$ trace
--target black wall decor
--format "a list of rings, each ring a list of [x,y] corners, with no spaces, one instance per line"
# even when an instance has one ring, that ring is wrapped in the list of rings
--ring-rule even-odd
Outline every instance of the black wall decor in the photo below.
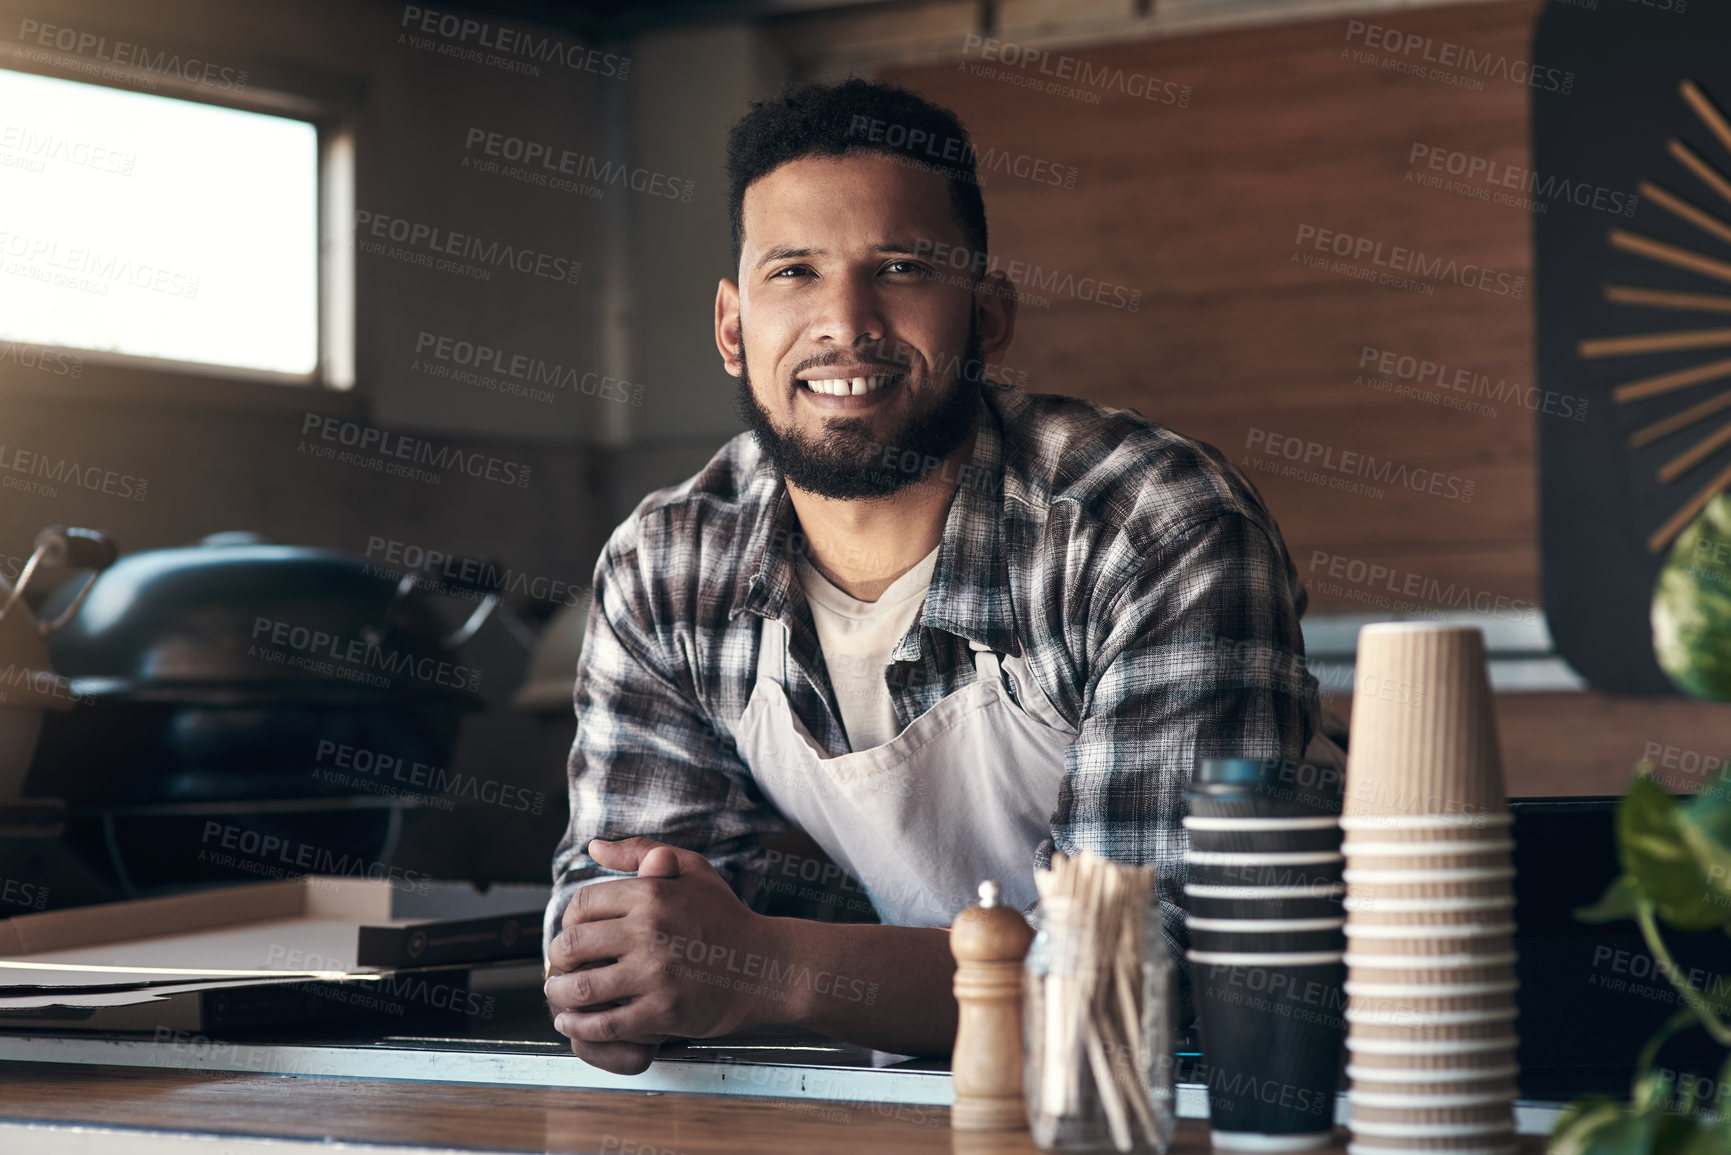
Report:
[[[1532,63],[1575,73],[1571,92],[1532,91],[1532,199],[1545,207],[1534,214],[1537,372],[1540,389],[1587,400],[1590,409],[1584,421],[1562,421],[1537,412],[1543,599],[1557,649],[1596,690],[1628,694],[1673,694],[1652,653],[1649,609],[1654,579],[1674,537],[1713,493],[1731,486],[1731,122],[1722,110],[1731,107],[1731,5],[1719,0],[1598,0],[1594,8],[1547,2],[1536,25]]]

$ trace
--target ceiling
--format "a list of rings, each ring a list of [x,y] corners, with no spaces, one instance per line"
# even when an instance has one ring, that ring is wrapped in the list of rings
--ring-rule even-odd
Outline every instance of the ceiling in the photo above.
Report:
[[[757,19],[827,9],[874,7],[895,0],[464,0],[461,6],[478,14],[492,13],[505,17],[529,20],[593,37],[629,34],[646,28],[747,19]]]

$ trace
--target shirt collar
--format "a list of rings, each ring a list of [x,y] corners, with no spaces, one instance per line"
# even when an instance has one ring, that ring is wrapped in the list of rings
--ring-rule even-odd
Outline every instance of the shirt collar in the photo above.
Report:
[[[962,637],[1001,653],[1020,654],[1011,602],[1004,534],[1005,467],[1001,418],[998,408],[987,401],[987,385],[976,408],[975,437],[971,460],[960,471],[956,493],[946,520],[937,563],[921,619],[922,624]],[[897,660],[914,660],[920,656],[906,638],[892,656]]]
[[[730,620],[747,611],[772,619],[781,619],[785,613],[789,589],[794,579],[788,548],[791,539],[798,546],[796,519],[784,481],[766,454],[754,446],[756,466],[747,487],[742,504],[759,512],[752,520],[750,535],[739,556],[749,575],[739,586],[729,613]]]
[[[1005,470],[1001,416],[983,394],[976,408],[974,447],[968,465],[962,468],[941,539],[938,557],[920,623],[968,639],[1000,653],[1020,654],[1009,593],[1008,566],[1004,553],[1003,514]],[[788,545],[800,546],[796,518],[784,482],[766,455],[760,452],[744,503],[762,511],[740,556],[751,576],[742,584],[730,610],[730,619],[747,610],[775,620],[787,616],[790,587],[796,582]],[[910,631],[890,656],[897,661],[920,659],[918,631]]]

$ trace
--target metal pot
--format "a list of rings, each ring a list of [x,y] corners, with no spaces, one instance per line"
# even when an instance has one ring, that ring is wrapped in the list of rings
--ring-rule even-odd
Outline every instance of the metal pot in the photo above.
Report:
[[[47,569],[84,568],[99,571],[111,563],[115,555],[114,545],[101,531],[53,526],[41,531],[15,585],[0,576],[0,805],[19,800],[46,711],[69,711],[77,700],[68,680],[54,671],[46,638],[66,626],[90,591],[95,573],[65,600],[64,610],[39,622],[23,599],[32,578]]]
[[[463,714],[481,707],[479,671],[462,663],[459,650],[498,603],[498,569],[480,561],[443,571],[438,588],[481,599],[462,627],[447,630],[419,571],[397,576],[345,551],[277,545],[250,534],[219,534],[190,547],[129,554],[99,575],[70,622],[49,643],[53,662],[88,708],[49,722],[31,772],[32,788],[77,802],[96,804],[295,797],[341,792],[308,771],[325,743],[448,766]]]

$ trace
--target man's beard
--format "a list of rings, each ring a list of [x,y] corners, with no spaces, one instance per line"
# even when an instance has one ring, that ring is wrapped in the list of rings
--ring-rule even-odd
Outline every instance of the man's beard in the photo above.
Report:
[[[890,497],[922,479],[931,463],[945,460],[971,431],[984,368],[980,363],[977,333],[971,322],[967,343],[946,397],[930,413],[914,416],[880,442],[872,436],[868,417],[826,418],[824,433],[815,437],[797,431],[781,432],[754,394],[742,351],[738,393],[738,411],[761,447],[789,484],[823,497],[846,500]],[[912,469],[902,467],[906,459],[918,462]],[[885,387],[903,387],[907,378]]]

